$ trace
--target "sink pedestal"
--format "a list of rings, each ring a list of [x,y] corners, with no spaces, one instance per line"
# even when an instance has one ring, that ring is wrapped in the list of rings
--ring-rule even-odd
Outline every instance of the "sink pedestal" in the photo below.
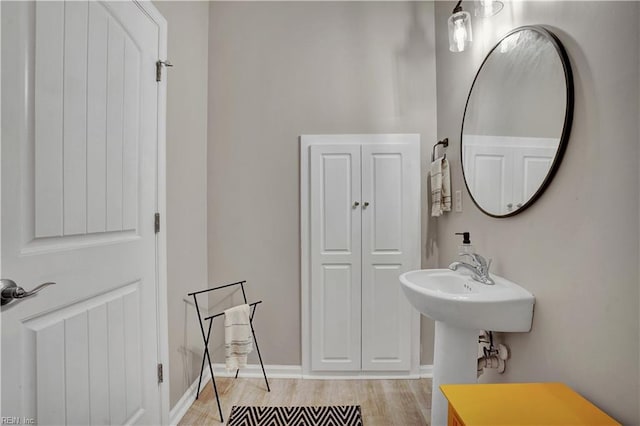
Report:
[[[448,402],[438,387],[442,384],[477,383],[478,330],[464,329],[447,324],[441,321],[435,321],[435,338],[431,418],[431,426],[447,426]]]
[[[447,401],[438,387],[442,384],[464,384],[477,382],[478,330],[490,330],[496,332],[528,332],[531,328],[535,296],[517,284],[496,275],[491,275],[495,285],[487,285],[474,281],[468,274],[448,269],[428,269],[405,272],[399,278],[403,290],[409,301],[419,312],[435,321],[435,337],[431,426],[445,426],[447,422]]]

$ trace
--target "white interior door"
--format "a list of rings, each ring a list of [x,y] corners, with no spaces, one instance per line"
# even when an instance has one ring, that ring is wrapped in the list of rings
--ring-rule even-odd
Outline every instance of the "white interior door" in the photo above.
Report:
[[[2,306],[1,320],[2,334],[2,416],[33,419],[39,424],[160,424],[161,406],[156,373],[158,358],[158,334],[156,242],[153,217],[157,207],[158,126],[158,86],[155,80],[155,65],[159,52],[159,25],[135,2],[2,2],[2,275],[28,290],[43,281],[57,282],[34,296]]]
[[[411,369],[412,319],[414,312],[399,284],[399,275],[417,267],[415,260],[419,252],[420,228],[419,188],[420,168],[419,144],[417,139],[415,144],[374,144],[362,146],[362,342],[362,369],[390,371]]]
[[[311,294],[311,332],[312,370],[319,371],[360,370],[361,363],[361,256],[360,151],[360,145],[324,145],[310,147],[310,168]]]

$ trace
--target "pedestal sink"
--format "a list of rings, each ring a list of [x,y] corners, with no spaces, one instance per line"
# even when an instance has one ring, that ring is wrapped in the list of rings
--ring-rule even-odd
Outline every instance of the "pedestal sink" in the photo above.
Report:
[[[412,270],[400,276],[401,287],[410,302],[419,312],[435,320],[435,337],[431,426],[442,426],[447,424],[447,403],[439,388],[440,384],[461,383],[476,383],[476,376],[479,330],[503,332],[530,332],[535,298],[531,293],[513,282],[492,274],[495,285],[489,285],[474,281],[466,271],[453,271],[448,269]]]

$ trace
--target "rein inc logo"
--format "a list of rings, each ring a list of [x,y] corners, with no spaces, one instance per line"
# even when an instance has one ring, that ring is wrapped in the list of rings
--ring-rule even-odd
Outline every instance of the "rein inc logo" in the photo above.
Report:
[[[35,425],[36,423],[35,419],[34,418],[22,417],[14,417],[2,416],[4,417],[0,417],[0,424],[5,425]]]

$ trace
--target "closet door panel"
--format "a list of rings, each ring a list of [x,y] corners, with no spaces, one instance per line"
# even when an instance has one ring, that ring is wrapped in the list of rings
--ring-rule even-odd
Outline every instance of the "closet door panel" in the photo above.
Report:
[[[398,275],[420,266],[414,264],[415,254],[419,247],[419,171],[419,156],[418,145],[402,144],[372,144],[362,146],[362,253],[362,370],[409,370],[411,366],[411,322],[414,311],[401,291]]]
[[[410,309],[405,309],[406,298],[394,283],[398,280],[399,275],[404,271],[401,264],[395,264],[384,262],[377,264],[372,264],[364,274],[367,278],[366,289],[363,295],[364,304],[363,311],[363,366],[365,370],[404,370],[409,368],[407,352],[409,348],[405,348],[409,331],[409,317]]]
[[[310,201],[311,261],[311,332],[312,369],[316,371],[359,370],[361,365],[361,210],[353,203],[360,202],[361,188],[360,145],[323,145],[310,147]]]
[[[556,147],[534,146],[528,146],[524,145],[513,149],[514,153],[513,158],[514,163],[513,170],[513,199],[515,203],[523,204],[529,200],[537,191],[546,177],[552,165],[556,152]],[[541,145],[549,139],[542,139],[539,143]]]
[[[496,138],[472,135],[470,144],[466,145],[463,153],[465,167],[469,189],[478,205],[482,206],[489,213],[500,215],[509,213],[516,204],[513,195],[514,184],[513,179],[513,149],[509,145],[496,143]]]

